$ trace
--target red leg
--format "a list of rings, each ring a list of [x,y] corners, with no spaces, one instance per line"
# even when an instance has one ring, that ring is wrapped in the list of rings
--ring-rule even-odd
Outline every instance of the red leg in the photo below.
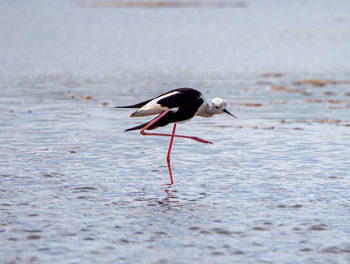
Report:
[[[170,160],[170,156],[173,142],[175,133],[176,125],[176,123],[174,123],[174,124],[171,136],[166,159],[169,173],[171,184],[173,184],[172,171],[171,172]]]
[[[167,113],[170,111],[169,109],[165,111],[156,118],[148,123],[145,127],[140,130],[140,134],[145,135],[163,136],[178,137],[182,138],[186,138],[190,139],[203,143],[207,143],[212,144],[212,142],[207,141],[203,139],[196,137],[180,135],[165,134],[159,133],[149,133],[144,131],[156,122],[161,118]]]

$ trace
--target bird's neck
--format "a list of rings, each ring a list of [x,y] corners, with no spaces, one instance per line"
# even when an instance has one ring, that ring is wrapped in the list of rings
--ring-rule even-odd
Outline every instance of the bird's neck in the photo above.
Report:
[[[212,117],[210,116],[214,115],[214,107],[213,105],[205,104],[199,109],[199,110],[197,114],[198,116],[205,117]]]

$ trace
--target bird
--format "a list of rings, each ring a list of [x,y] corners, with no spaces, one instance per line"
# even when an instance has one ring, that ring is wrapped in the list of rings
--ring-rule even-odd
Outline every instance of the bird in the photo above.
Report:
[[[202,94],[198,90],[191,88],[176,88],[151,99],[133,105],[123,106],[117,106],[114,108],[138,108],[135,112],[131,113],[129,117],[140,117],[152,115],[158,115],[150,121],[134,127],[126,129],[125,131],[140,130],[140,135],[166,136],[170,137],[170,141],[166,158],[171,185],[173,184],[173,180],[170,162],[170,156],[174,138],[185,138],[208,144],[212,144],[212,142],[197,137],[191,136],[177,135],[175,132],[177,123],[187,122],[196,116],[205,117],[210,117],[216,114],[220,114],[225,113],[235,118],[237,118],[226,109],[226,101],[217,97],[211,100],[211,104],[208,103]],[[152,133],[146,132],[146,130],[151,130],[168,125],[168,124],[173,123],[172,134]]]

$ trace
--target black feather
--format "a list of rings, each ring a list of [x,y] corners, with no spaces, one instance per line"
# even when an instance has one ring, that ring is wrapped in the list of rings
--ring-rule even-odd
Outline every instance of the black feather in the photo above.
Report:
[[[185,121],[192,118],[197,111],[199,106],[203,103],[203,98],[199,98],[191,104],[189,105],[185,108],[179,108],[176,112],[170,111],[166,114],[160,119],[149,127],[147,130],[150,130],[165,126],[171,123],[183,121]],[[135,127],[130,128],[124,131],[138,130],[143,128],[149,123],[159,116],[159,115],[150,121]]]
[[[152,100],[154,99],[151,99],[140,103],[138,103],[133,105],[125,106],[117,106],[113,108],[140,108],[145,105]]]
[[[125,132],[135,130],[139,130],[145,127],[149,122],[142,124],[135,127],[134,127],[124,130]]]
[[[180,92],[175,94],[168,97],[166,97],[156,102],[163,106],[170,108],[181,107],[182,105],[186,105],[190,104],[194,102],[195,98],[200,98],[201,94],[200,92],[194,89],[190,88],[179,88],[170,91],[159,96],[159,97],[173,92]]]
[[[150,130],[165,126],[171,123],[189,120],[194,117],[200,106],[204,102],[201,97],[201,93],[195,89],[189,88],[181,88],[172,90],[160,95],[159,97],[163,96],[170,93],[178,92],[168,97],[162,98],[156,102],[161,105],[170,109],[178,108],[175,110],[171,110],[160,119],[149,127],[147,130]],[[129,106],[122,106],[116,108],[139,108],[143,106],[155,98],[133,105]],[[125,130],[125,131],[138,130],[144,128],[148,123],[152,121],[160,115],[148,122]]]

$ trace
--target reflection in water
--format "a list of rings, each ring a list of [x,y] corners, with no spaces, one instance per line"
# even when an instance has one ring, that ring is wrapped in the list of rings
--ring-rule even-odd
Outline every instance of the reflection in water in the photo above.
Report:
[[[163,200],[162,198],[162,203],[168,205],[170,205],[170,203],[176,203],[180,201],[174,199],[178,198],[175,196],[176,190],[164,189],[165,194],[166,192],[166,196]]]

